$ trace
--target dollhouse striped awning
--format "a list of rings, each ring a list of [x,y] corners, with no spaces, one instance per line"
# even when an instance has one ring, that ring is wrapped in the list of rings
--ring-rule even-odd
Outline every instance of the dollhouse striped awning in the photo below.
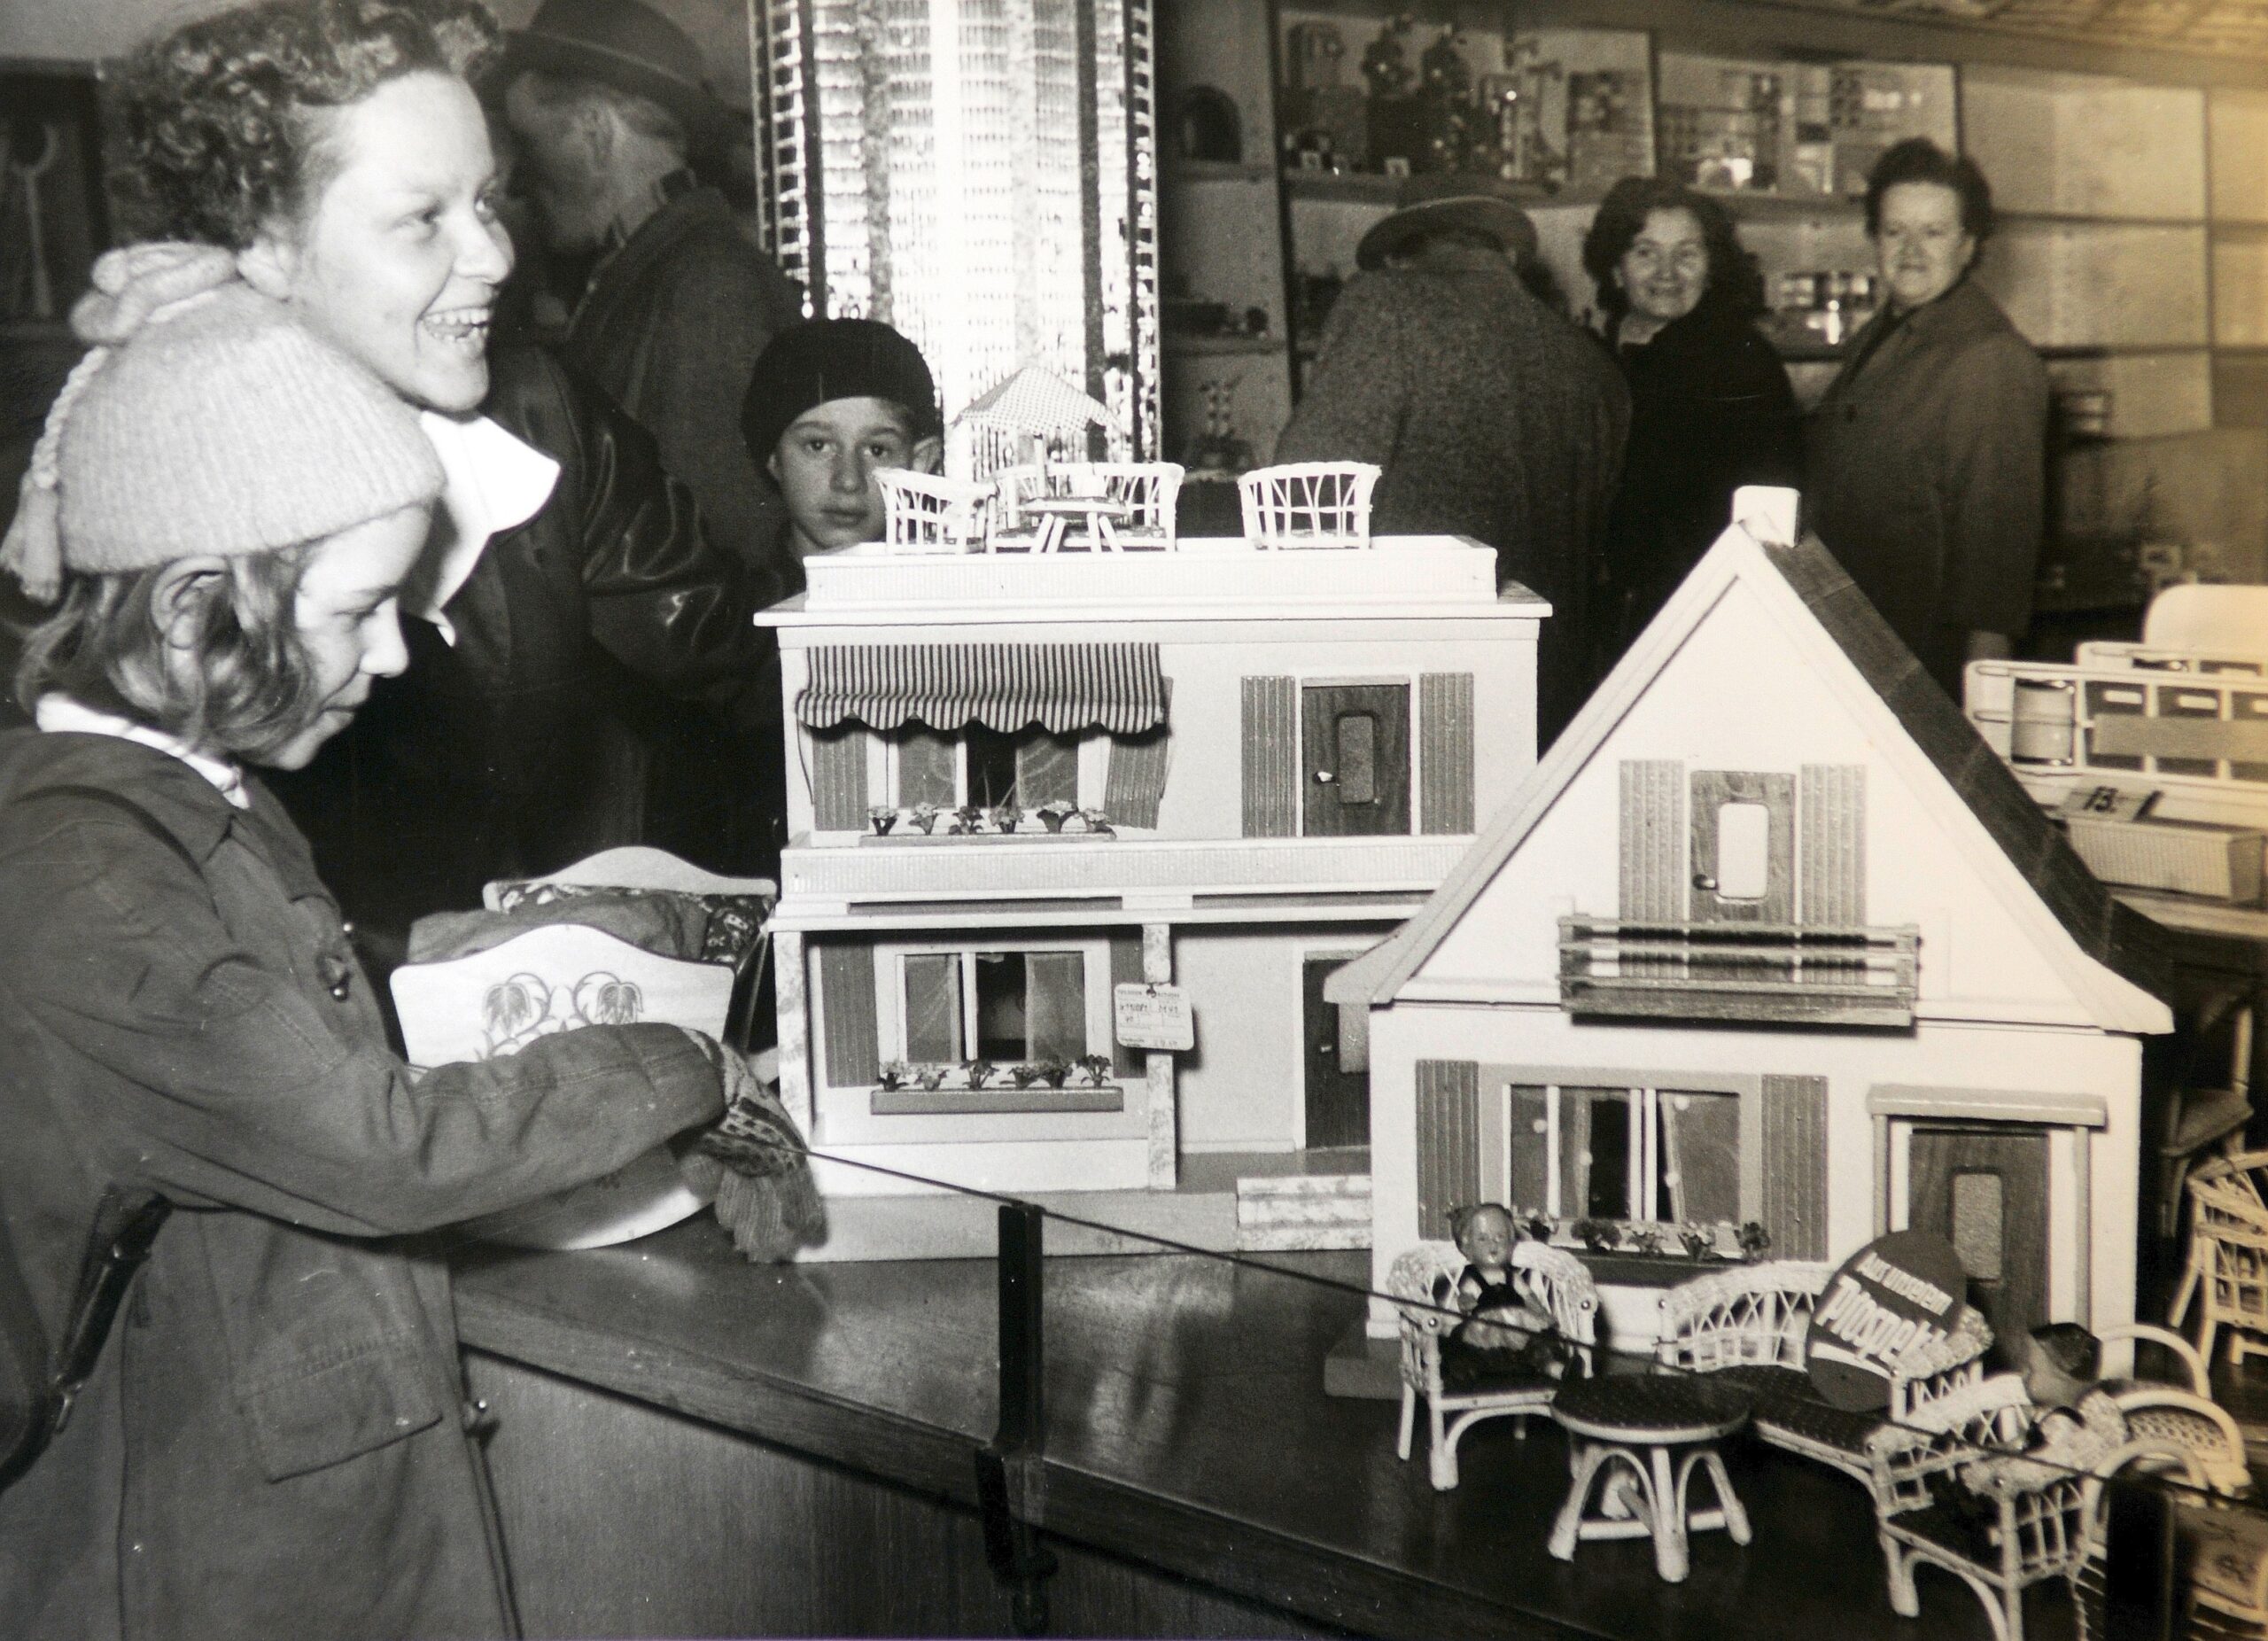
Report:
[[[968,643],[820,646],[810,651],[810,683],[796,702],[796,715],[804,725],[824,729],[850,719],[876,730],[892,730],[915,719],[940,730],[979,723],[1006,734],[1036,723],[1060,735],[1093,727],[1115,735],[1139,735],[1166,719],[1166,692],[1155,643]]]

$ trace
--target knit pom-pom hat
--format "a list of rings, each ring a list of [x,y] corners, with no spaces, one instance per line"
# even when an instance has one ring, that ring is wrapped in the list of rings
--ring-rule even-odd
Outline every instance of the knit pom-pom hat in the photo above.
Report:
[[[63,569],[96,573],[143,570],[191,555],[244,556],[313,541],[436,498],[443,471],[411,406],[278,304],[238,281],[230,254],[212,247],[154,243],[107,253],[96,265],[95,287],[74,309],[74,330],[94,346],[59,393],[24,481],[16,520],[0,550],[0,562],[42,603],[58,595]]]

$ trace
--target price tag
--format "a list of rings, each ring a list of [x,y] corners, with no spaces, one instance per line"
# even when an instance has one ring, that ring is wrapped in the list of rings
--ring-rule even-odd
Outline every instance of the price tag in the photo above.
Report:
[[[1116,1041],[1123,1046],[1156,1051],[1186,1051],[1194,1047],[1192,1015],[1187,994],[1174,984],[1119,984],[1114,990],[1114,1008]]]
[[[2156,789],[2103,784],[2091,787],[2077,786],[2063,795],[2058,811],[2064,816],[2131,822],[2141,819],[2158,796]]]

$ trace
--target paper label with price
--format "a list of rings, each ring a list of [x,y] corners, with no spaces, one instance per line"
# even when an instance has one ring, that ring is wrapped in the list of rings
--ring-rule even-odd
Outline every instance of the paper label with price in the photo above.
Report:
[[[1174,985],[1131,983],[1117,984],[1113,991],[1116,1041],[1125,1047],[1158,1051],[1186,1051],[1193,1048],[1193,1021],[1186,992]]]
[[[2067,817],[2081,817],[2106,820],[2131,821],[2141,819],[2159,795],[2155,789],[2130,787],[2107,783],[2093,786],[2077,786],[2064,794],[2059,804],[2059,813]]]

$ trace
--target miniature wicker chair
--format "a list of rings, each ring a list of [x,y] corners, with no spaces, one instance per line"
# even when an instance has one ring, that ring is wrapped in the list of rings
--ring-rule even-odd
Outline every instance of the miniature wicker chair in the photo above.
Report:
[[[2250,1170],[2268,1160],[2268,1154],[2252,1153],[2210,1161],[2193,1170],[2186,1186],[2192,1206],[2190,1255],[2169,1319],[2179,1328],[2193,1298],[2199,1303],[2201,1320],[2197,1353],[2210,1362],[2215,1334],[2225,1325],[2230,1329],[2227,1345],[2230,1364],[2240,1365],[2246,1354],[2268,1354],[2268,1342],[2257,1342],[2251,1335],[2268,1337],[2268,1213]]]
[[[1435,1490],[1449,1490],[1458,1484],[1456,1449],[1468,1428],[1482,1419],[1509,1415],[1516,1418],[1518,1435],[1525,1435],[1526,1418],[1548,1412],[1559,1381],[1549,1377],[1493,1376],[1487,1385],[1453,1391],[1442,1384],[1442,1342],[1462,1319],[1449,1299],[1466,1263],[1451,1243],[1426,1240],[1398,1256],[1390,1269],[1386,1291],[1400,1303],[1402,1397],[1397,1455],[1405,1461],[1411,1456],[1417,1402],[1422,1396],[1428,1405],[1429,1479]],[[1529,1303],[1550,1317],[1560,1334],[1575,1350],[1574,1372],[1591,1373],[1598,1296],[1588,1272],[1572,1255],[1535,1241],[1516,1243],[1510,1254],[1511,1286]]]
[[[885,541],[892,553],[962,554],[982,550],[990,505],[996,487],[903,470],[885,470],[874,475],[886,506]]]
[[[2106,1345],[2128,1340],[2157,1343],[2172,1355],[2181,1369],[2179,1383],[2171,1385],[2140,1381],[2108,1385],[2133,1438],[2180,1449],[2204,1487],[2225,1497],[2241,1497],[2254,1490],[2242,1433],[2232,1416],[2212,1399],[2207,1363],[2185,1337],[2171,1330],[2144,1322],[2105,1328],[2099,1337]]]
[[[2035,1583],[2070,1575],[2082,1565],[2087,1546],[2087,1508],[2094,1503],[2079,1474],[2058,1474],[2036,1489],[1998,1489],[1976,1496],[1984,1520],[1940,1497],[1956,1471],[1977,1459],[1979,1447],[2020,1448],[2030,1427],[2033,1408],[2019,1377],[2003,1373],[1966,1385],[1915,1411],[1907,1423],[1884,1423],[1868,1439],[1868,1474],[1893,1611],[1907,1618],[1920,1615],[1914,1571],[1923,1563],[1941,1567],[1966,1583],[1983,1602],[1997,1641],[2023,1641],[2023,1591]]]
[[[1381,471],[1376,465],[1359,463],[1308,463],[1254,469],[1238,478],[1245,537],[1258,548],[1357,548],[1370,547],[1371,496]]]
[[[1866,1442],[1883,1419],[1875,1414],[1836,1409],[1818,1396],[1810,1384],[1806,1343],[1813,1310],[1834,1267],[1813,1262],[1776,1261],[1709,1272],[1666,1291],[1659,1301],[1657,1355],[1661,1365],[1676,1370],[1721,1374],[1755,1395],[1752,1427],[1763,1442],[1842,1470],[1863,1482],[1871,1474]],[[1965,1309],[1950,1342],[1941,1348],[1921,1347],[1891,1374],[1887,1417],[1895,1419],[1982,1374],[1982,1357],[1992,1342],[1991,1330],[1973,1309]]]
[[[1048,470],[1038,464],[1028,463],[1000,468],[993,476],[992,515],[985,550],[994,553],[1038,550],[1042,537],[1056,521],[1028,511],[1028,504],[1050,494]]]

